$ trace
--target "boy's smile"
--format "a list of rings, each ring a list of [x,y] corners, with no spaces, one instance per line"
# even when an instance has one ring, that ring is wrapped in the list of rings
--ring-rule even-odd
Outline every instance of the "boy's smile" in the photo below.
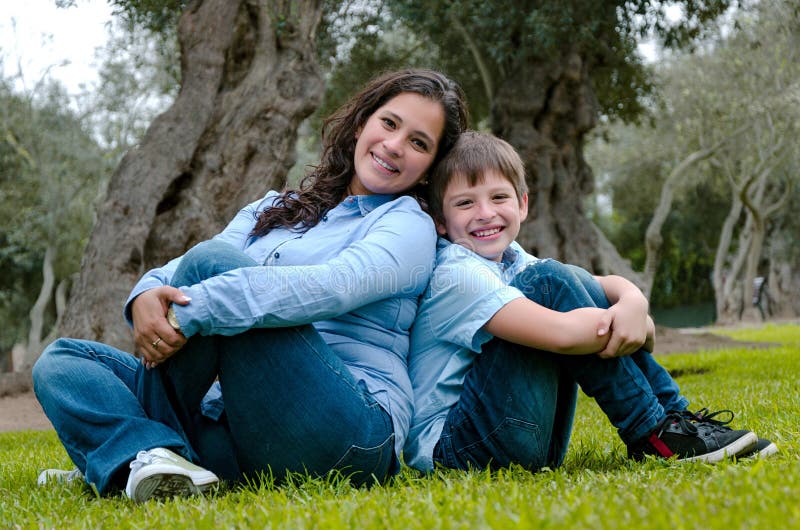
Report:
[[[444,235],[452,242],[466,247],[487,259],[500,261],[505,250],[515,239],[519,233],[521,222],[527,215],[528,198],[526,193],[522,198],[518,198],[514,187],[510,181],[494,170],[486,171],[474,186],[470,185],[468,179],[460,175],[453,176],[445,191],[443,205],[444,224],[437,222],[437,229],[440,235]]]

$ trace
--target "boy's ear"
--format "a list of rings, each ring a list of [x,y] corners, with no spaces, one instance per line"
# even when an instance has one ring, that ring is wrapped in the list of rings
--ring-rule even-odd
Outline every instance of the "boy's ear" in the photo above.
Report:
[[[445,237],[446,235],[446,228],[445,224],[439,221],[435,221],[436,230],[437,232],[440,236]]]
[[[526,219],[528,212],[528,193],[524,193],[520,200],[520,219],[521,221]]]

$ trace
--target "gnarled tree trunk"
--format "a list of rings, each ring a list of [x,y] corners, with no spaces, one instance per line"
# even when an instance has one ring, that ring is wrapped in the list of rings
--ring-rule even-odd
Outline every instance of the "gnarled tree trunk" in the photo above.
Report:
[[[577,53],[567,53],[563,58],[550,62],[529,62],[519,66],[498,84],[492,107],[492,128],[495,134],[505,139],[518,150],[526,166],[530,190],[529,215],[521,230],[518,240],[528,251],[540,257],[550,257],[581,266],[597,274],[619,274],[642,286],[639,276],[593,223],[585,215],[583,200],[594,188],[593,173],[583,157],[584,135],[596,125],[597,103],[589,78],[589,68]]]
[[[73,291],[62,326],[64,335],[99,340],[125,349],[133,346],[130,334],[121,316],[121,307],[136,279],[149,268],[162,264],[219,231],[239,208],[262,195],[268,189],[281,187],[293,162],[297,125],[312,112],[321,98],[323,86],[314,48],[314,35],[321,16],[321,0],[207,0],[192,2],[180,19],[178,31],[181,49],[182,86],[174,105],[152,123],[139,147],[126,155],[114,173],[83,259],[80,278]]]

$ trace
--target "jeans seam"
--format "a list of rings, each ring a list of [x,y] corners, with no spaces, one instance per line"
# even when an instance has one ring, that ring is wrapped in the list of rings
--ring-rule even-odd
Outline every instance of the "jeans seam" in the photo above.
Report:
[[[296,326],[288,329],[298,335],[303,342],[308,346],[309,350],[313,351],[314,355],[327,366],[331,373],[335,374],[338,377],[340,373],[333,364],[330,363],[327,357],[321,354],[321,353],[315,345],[304,336],[306,335],[299,330]],[[345,383],[359,396],[363,399],[365,395],[358,386],[351,383],[350,379],[355,379],[352,377],[350,378],[339,378]],[[342,362],[342,368],[347,371],[352,376],[346,366]],[[365,405],[370,406],[370,404],[364,398]]]

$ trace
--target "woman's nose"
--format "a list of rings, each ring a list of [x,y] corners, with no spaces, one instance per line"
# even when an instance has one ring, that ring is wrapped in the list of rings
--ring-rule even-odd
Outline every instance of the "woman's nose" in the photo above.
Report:
[[[394,135],[385,139],[383,142],[384,147],[389,155],[396,157],[401,156],[402,152],[402,140],[399,135]]]

